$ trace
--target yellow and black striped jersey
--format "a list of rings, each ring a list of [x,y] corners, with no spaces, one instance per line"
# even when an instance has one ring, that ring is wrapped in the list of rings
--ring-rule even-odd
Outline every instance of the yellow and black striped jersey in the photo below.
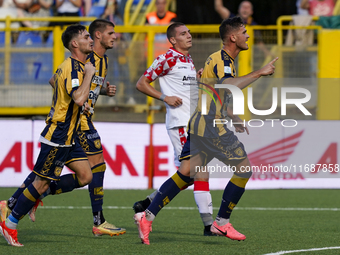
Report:
[[[226,89],[215,89],[214,84],[221,84],[226,79],[236,77],[236,71],[233,58],[228,53],[222,49],[222,50],[216,52],[209,56],[205,63],[204,69],[199,84],[199,98],[196,110],[189,120],[188,127],[188,132],[203,137],[214,138],[222,135],[226,133],[227,129],[225,125],[217,125],[215,128],[213,124],[214,119],[225,119],[227,107],[231,99],[231,93],[228,93]]]
[[[108,58],[105,54],[103,57],[100,56],[95,52],[94,51],[88,55],[87,58],[86,62],[90,62],[95,66],[96,70],[95,75],[93,76],[91,84],[90,89],[89,97],[87,101],[89,105],[91,108],[90,112],[87,114],[82,114],[81,117],[81,124],[80,128],[83,132],[84,131],[92,129],[95,129],[93,124],[92,121],[92,116],[94,112],[94,108],[102,87],[104,84],[105,79],[107,74],[108,64]]]
[[[81,62],[71,57],[69,57],[59,66],[54,76],[54,89],[51,108],[46,120],[46,126],[41,134],[44,138],[53,143],[60,145],[71,145],[73,141],[74,135],[79,125],[80,111],[81,108],[72,100],[72,93],[80,87],[83,81],[84,73],[84,63]]]

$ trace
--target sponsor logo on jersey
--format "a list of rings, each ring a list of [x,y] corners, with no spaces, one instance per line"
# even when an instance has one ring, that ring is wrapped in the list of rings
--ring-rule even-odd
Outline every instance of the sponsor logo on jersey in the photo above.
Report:
[[[183,76],[183,77],[182,81],[195,81],[196,79],[196,77],[188,76]]]
[[[95,133],[91,134],[89,134],[87,135],[87,139],[91,140],[92,139],[98,138],[99,136],[98,132]]]
[[[92,80],[92,83],[99,85],[103,85],[104,81],[104,78],[99,76],[95,75]]]

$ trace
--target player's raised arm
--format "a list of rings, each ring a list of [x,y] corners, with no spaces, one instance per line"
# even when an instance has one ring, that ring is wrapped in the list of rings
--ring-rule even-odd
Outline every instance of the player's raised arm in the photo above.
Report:
[[[169,105],[172,106],[176,107],[182,105],[182,99],[176,96],[168,96],[163,94],[159,91],[157,90],[149,83],[153,82],[146,77],[147,76],[142,75],[138,81],[136,85],[137,90],[138,90],[143,93],[156,99],[163,101]]]
[[[79,88],[73,92],[72,97],[74,101],[78,106],[82,107],[85,102],[87,101],[89,93],[89,90],[93,75],[94,75],[96,70],[92,63],[89,62],[85,64],[85,68],[84,73],[85,73],[83,81],[81,86],[79,86]]]
[[[225,84],[229,84],[234,85],[242,89],[246,88],[249,85],[254,82],[261,77],[264,76],[272,75],[275,71],[275,67],[274,64],[278,59],[278,57],[277,57],[260,69],[248,74],[248,75],[243,76],[234,78],[232,79],[227,79],[222,82]]]

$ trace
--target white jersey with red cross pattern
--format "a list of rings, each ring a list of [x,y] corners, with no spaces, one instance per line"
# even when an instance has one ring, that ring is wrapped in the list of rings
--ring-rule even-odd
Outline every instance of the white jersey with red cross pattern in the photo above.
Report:
[[[186,126],[191,115],[196,108],[198,96],[198,90],[196,78],[196,70],[192,59],[190,55],[186,56],[172,48],[171,48],[164,54],[158,56],[151,66],[145,71],[144,76],[153,81],[159,77],[161,92],[167,96],[176,96],[182,99],[182,105],[175,107],[170,106],[165,103],[167,113],[166,114],[166,128],[169,129],[176,127]]]

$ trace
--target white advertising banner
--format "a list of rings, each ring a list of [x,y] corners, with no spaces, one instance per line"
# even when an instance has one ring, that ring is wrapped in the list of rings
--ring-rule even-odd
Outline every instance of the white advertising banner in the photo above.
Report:
[[[340,121],[298,121],[298,125],[294,127],[283,127],[280,122],[272,123],[266,121],[262,127],[249,127],[250,134],[236,134],[244,145],[250,161],[253,167],[253,174],[247,185],[247,189],[307,188],[340,188],[339,152],[337,148],[340,143],[340,137],[334,130],[340,130]],[[104,189],[146,189],[148,185],[148,171],[150,132],[150,126],[146,124],[116,123],[94,123],[101,137],[107,169],[105,174]],[[38,138],[45,125],[44,121],[18,120],[0,120],[0,128],[3,135],[0,139],[2,149],[0,151],[0,187],[18,187],[30,172],[39,153],[39,147]],[[164,124],[154,124],[153,129],[153,142],[154,188],[157,188],[176,171],[173,149]],[[209,165],[210,177],[210,189],[223,189],[231,175],[229,169],[214,159]],[[62,174],[71,172],[65,167]]]

